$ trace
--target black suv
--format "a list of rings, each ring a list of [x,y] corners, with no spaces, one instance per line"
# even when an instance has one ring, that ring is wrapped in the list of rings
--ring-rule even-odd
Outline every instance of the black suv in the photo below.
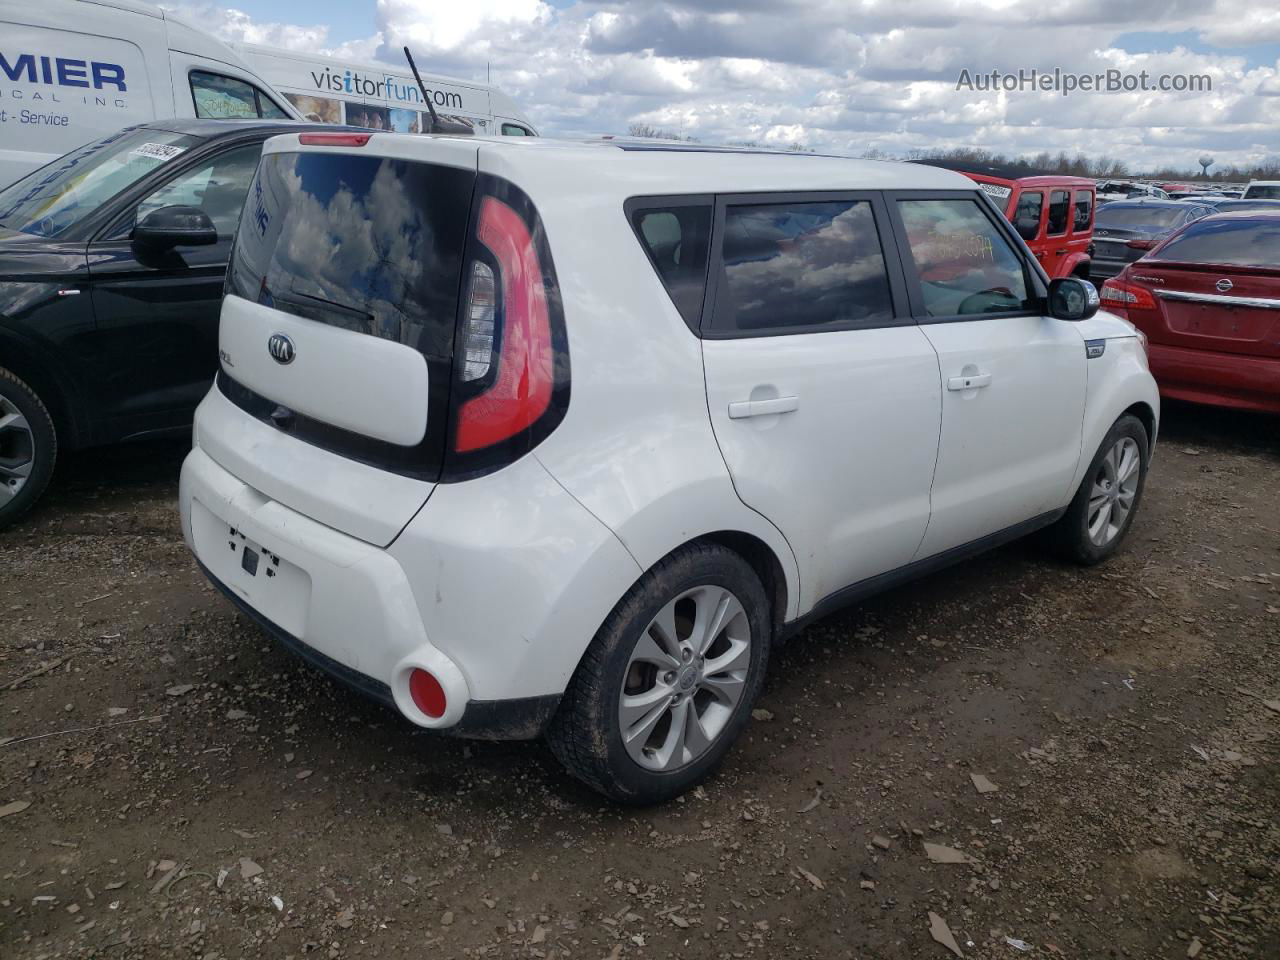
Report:
[[[186,431],[217,369],[218,315],[230,246],[264,140],[279,133],[342,128],[276,121],[170,120],[125,129],[75,150],[0,191],[0,529],[11,522],[41,495],[53,472],[57,451]]]

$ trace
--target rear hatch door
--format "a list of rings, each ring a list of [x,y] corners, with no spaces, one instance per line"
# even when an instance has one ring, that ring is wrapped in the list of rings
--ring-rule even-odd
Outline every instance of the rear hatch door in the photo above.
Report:
[[[433,492],[443,459],[461,270],[476,174],[477,145],[459,140],[373,136],[368,139],[325,133],[284,136],[269,142],[250,192],[232,255],[219,333],[221,364],[216,390],[250,417],[205,417],[199,424],[198,444],[225,468],[264,495],[329,526],[383,547],[393,540]]]

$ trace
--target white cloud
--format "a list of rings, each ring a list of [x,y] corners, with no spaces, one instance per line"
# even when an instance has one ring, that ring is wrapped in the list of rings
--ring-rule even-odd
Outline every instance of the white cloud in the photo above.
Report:
[[[1202,149],[1211,149],[1222,163],[1252,163],[1279,152],[1280,63],[1253,64],[1230,47],[1280,41],[1280,12],[1247,0],[1061,0],[1049,6],[1035,0],[668,0],[653,3],[583,0],[559,10],[540,0],[471,0],[463,5],[396,0],[370,2],[370,35],[335,45],[324,26],[255,22],[244,13],[202,1],[177,8],[226,37],[400,64],[406,42],[425,70],[481,80],[488,70],[545,134],[623,133],[630,123],[646,123],[709,141],[791,143],[845,153],[975,145],[1005,152],[1082,152],[1124,157],[1133,167],[1169,163],[1190,167]],[[1212,92],[1056,95],[1042,92],[977,92],[955,89],[960,69],[981,72],[1057,68],[1081,74],[1108,70],[1208,74]],[[1114,44],[1123,33],[1196,33],[1213,52],[1128,53]]]

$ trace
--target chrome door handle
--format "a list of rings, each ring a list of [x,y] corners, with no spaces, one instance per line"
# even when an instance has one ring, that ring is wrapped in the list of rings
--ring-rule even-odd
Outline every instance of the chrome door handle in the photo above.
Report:
[[[961,391],[984,388],[990,385],[992,376],[988,373],[953,377],[948,380],[947,387],[949,391]]]
[[[763,400],[730,402],[728,406],[728,415],[730,419],[741,419],[749,417],[786,413],[796,411],[799,405],[798,396],[788,396]]]

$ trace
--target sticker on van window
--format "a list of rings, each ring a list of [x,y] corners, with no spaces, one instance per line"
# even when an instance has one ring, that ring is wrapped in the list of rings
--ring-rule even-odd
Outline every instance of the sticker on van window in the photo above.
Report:
[[[1007,200],[1012,192],[1012,188],[1010,187],[987,183],[980,183],[979,186],[982,191],[995,199],[1002,200]]]
[[[135,156],[144,157],[158,160],[162,162],[170,160],[184,152],[186,148],[181,146],[148,142],[140,145],[131,152]]]

